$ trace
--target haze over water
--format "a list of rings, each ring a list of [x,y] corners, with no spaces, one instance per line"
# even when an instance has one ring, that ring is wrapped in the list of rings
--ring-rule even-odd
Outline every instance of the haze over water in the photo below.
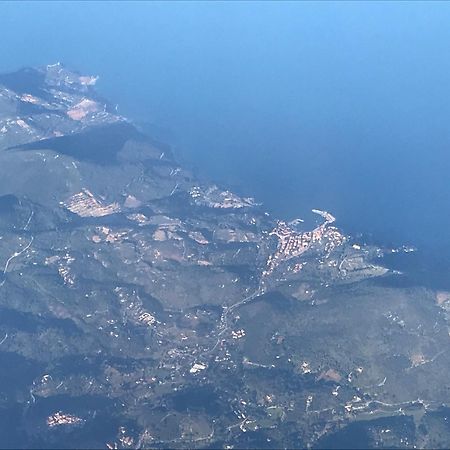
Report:
[[[261,200],[273,214],[287,218],[302,217],[313,207],[329,210],[338,217],[338,224],[348,231],[373,232],[381,241],[404,242],[435,249],[449,248],[450,207],[450,150],[450,3],[411,2],[287,3],[205,3],[130,3],[0,3],[1,71],[60,61],[80,71],[101,75],[99,90],[119,105],[120,113],[153,125],[159,137],[172,144],[179,159],[211,178]]]

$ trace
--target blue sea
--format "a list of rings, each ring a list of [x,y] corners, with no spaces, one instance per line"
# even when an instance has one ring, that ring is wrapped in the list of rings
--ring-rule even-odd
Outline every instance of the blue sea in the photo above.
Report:
[[[349,232],[368,234],[384,243],[415,245],[439,259],[436,268],[449,273],[450,188],[450,26],[450,3],[443,2],[37,2],[1,2],[0,11],[1,72],[25,66],[61,62],[79,71],[100,76],[98,89],[130,117],[156,137],[172,146],[178,159],[201,175],[259,199],[273,215],[289,218],[306,216],[311,208],[327,209],[339,218],[337,224]]]

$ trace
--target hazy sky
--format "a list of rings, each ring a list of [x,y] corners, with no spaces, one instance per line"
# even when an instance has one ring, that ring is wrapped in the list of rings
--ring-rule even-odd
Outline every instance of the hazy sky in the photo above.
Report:
[[[123,2],[0,3],[0,71],[11,70],[26,65],[44,64],[60,61],[81,71],[101,75],[100,89],[119,105],[122,112],[166,129],[179,157],[211,177],[232,184],[264,201],[268,208],[283,216],[301,216],[311,207],[327,208],[336,214],[341,224],[364,231],[371,230],[393,239],[441,242],[447,239],[450,222],[450,129],[450,2],[354,2],[343,3],[321,2],[247,2],[171,2],[165,3]]]

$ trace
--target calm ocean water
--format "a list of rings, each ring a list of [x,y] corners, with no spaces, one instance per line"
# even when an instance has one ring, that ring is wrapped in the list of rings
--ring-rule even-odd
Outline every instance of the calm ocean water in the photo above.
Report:
[[[99,89],[119,105],[119,111],[149,125],[153,134],[171,144],[179,158],[202,174],[260,199],[273,214],[291,218],[304,216],[313,207],[328,209],[338,217],[338,224],[353,232],[371,233],[382,241],[413,244],[441,255],[448,251],[450,219],[450,154],[448,150],[450,139],[450,57],[450,4],[446,3],[266,3],[205,3],[83,2],[1,3],[0,32],[2,51],[0,70],[12,70],[22,66],[61,61],[82,71],[101,75]]]

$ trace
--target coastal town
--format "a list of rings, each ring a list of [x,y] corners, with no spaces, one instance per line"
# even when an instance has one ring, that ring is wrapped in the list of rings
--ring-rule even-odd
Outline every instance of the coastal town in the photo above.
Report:
[[[346,239],[337,228],[329,226],[336,220],[329,212],[314,209],[312,212],[319,215],[324,218],[324,222],[319,225],[311,231],[299,232],[283,221],[278,222],[276,228],[269,233],[269,236],[275,236],[278,240],[277,248],[274,254],[269,256],[263,275],[265,277],[271,275],[276,268],[283,262],[296,257],[300,256],[312,247],[316,243],[323,244],[326,254],[330,254],[336,247],[343,245]],[[297,271],[301,269],[297,265]]]

